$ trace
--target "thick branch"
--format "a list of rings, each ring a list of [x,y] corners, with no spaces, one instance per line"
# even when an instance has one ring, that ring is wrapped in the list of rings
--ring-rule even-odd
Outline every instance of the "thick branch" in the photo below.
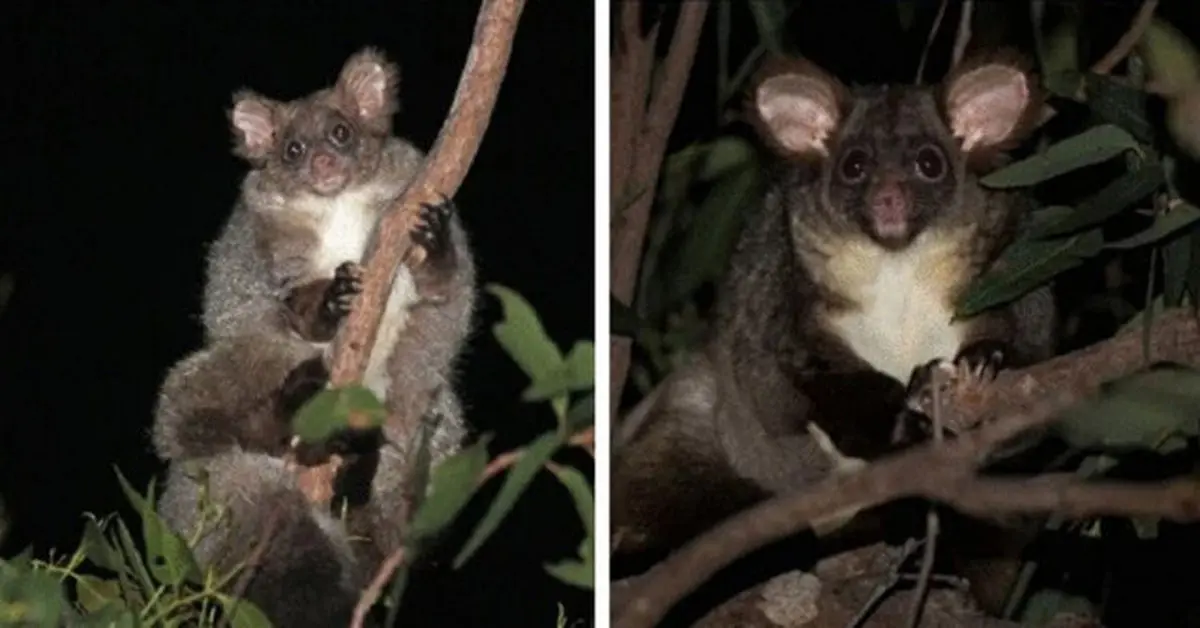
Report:
[[[991,452],[1016,435],[1051,422],[1064,407],[1096,391],[1102,383],[1138,370],[1146,364],[1141,329],[1132,329],[1108,341],[1021,371],[1004,373],[993,383],[957,396],[943,412],[958,413],[953,424],[978,426],[951,441],[926,444],[870,464],[855,474],[831,477],[813,486],[762,503],[733,516],[684,547],[648,573],[640,589],[614,625],[620,628],[649,627],[660,621],[673,604],[732,561],[768,543],[790,536],[817,520],[851,508],[861,510],[906,497],[923,497],[974,513],[1058,513],[1076,517],[1096,515],[1160,516],[1176,520],[1200,520],[1200,481],[1193,479],[1141,486],[1125,483],[1086,483],[1074,477],[1046,476],[1023,479],[982,479],[975,472]],[[1190,311],[1181,309],[1159,314],[1151,339],[1150,358],[1192,365],[1200,364],[1200,326]]]
[[[705,0],[695,0],[681,5],[670,48],[661,68],[659,80],[647,105],[646,98],[652,76],[653,51],[658,29],[657,23],[645,37],[640,30],[641,2],[628,2],[621,7],[621,22],[617,37],[616,57],[613,62],[613,118],[610,133],[614,142],[611,155],[612,179],[610,183],[611,245],[611,290],[616,299],[627,304],[632,302],[643,246],[659,173],[664,159],[670,132],[674,125],[689,77],[709,2]],[[626,339],[613,338],[610,342],[610,390],[611,418],[616,416],[629,362],[630,342]]]
[[[439,203],[442,195],[452,197],[461,184],[485,133],[509,60],[513,38],[525,0],[484,0],[476,25],[474,37],[450,111],[421,171],[381,220],[372,247],[367,253],[361,294],[355,308],[343,324],[336,338],[331,368],[331,383],[335,386],[347,385],[361,378],[374,343],[385,302],[400,262],[415,255],[410,233],[417,221],[421,205]],[[336,467],[333,463],[301,469],[299,479],[312,497],[329,495]],[[418,417],[389,417],[389,421],[404,421],[402,433],[411,434]]]

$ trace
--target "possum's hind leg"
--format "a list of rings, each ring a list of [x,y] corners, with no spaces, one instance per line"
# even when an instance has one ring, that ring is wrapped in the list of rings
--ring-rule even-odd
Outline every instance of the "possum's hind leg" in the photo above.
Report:
[[[165,490],[159,502],[159,511],[169,526],[187,539],[196,533],[201,495],[206,493],[208,502],[225,509],[225,514],[216,524],[208,523],[194,552],[201,567],[214,566],[222,575],[240,564],[246,564],[230,586],[235,587],[248,577],[242,597],[255,603],[276,626],[347,626],[366,575],[354,557],[353,549],[341,522],[309,504],[296,485],[295,476],[281,459],[255,453],[231,452],[208,458],[171,465]]]

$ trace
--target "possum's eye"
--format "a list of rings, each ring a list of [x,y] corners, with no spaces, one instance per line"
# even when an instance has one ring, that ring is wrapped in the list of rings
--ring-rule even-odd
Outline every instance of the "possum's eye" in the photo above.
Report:
[[[862,181],[866,175],[869,158],[868,154],[863,149],[857,148],[850,148],[843,156],[839,166],[839,172],[842,179],[848,183],[856,183]]]
[[[917,174],[923,179],[930,182],[935,182],[941,179],[946,170],[944,157],[942,151],[934,145],[925,145],[917,151],[915,163]]]
[[[343,122],[339,122],[333,126],[329,135],[334,144],[340,146],[344,146],[351,140],[353,133],[349,126]]]
[[[296,140],[292,140],[287,143],[284,150],[283,158],[286,163],[293,163],[303,156],[305,149],[304,145],[300,142]]]

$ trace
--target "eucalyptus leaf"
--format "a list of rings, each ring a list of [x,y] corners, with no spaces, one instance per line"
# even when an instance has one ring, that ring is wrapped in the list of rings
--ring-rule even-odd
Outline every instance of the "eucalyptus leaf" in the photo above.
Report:
[[[517,291],[495,283],[487,285],[485,289],[496,297],[503,305],[504,319],[492,327],[493,333],[499,343],[527,376],[535,382],[551,374],[562,365],[563,357],[559,349],[548,335],[532,306]]]
[[[292,421],[293,432],[305,443],[323,442],[339,431],[347,429],[363,430],[381,426],[387,418],[387,409],[369,388],[359,385],[351,385],[321,391],[308,400],[297,412]]]
[[[153,500],[154,484],[153,479],[147,491],[149,498],[144,499],[117,470],[118,482],[128,498],[137,508],[141,517],[143,537],[148,565],[151,573],[158,582],[172,586],[176,586],[186,581],[202,585],[203,579],[201,571],[185,541],[169,527],[156,511]]]
[[[453,564],[455,569],[460,568],[478,549],[497,528],[514,506],[517,500],[545,464],[564,443],[564,435],[556,430],[542,435],[531,444],[525,448],[517,462],[507,472],[504,483],[482,519],[478,524],[456,557]]]
[[[1194,233],[1172,239],[1163,245],[1157,252],[1161,257],[1163,284],[1163,294],[1167,305],[1174,307],[1180,304],[1189,285],[1192,268],[1191,262],[1195,248],[1195,243],[1200,242],[1200,234]]]
[[[1154,17],[1136,47],[1147,66],[1152,80],[1161,85],[1166,92],[1174,92],[1184,86],[1194,83],[1200,75],[1200,53],[1187,36],[1161,17]]]
[[[895,3],[897,21],[902,31],[906,32],[911,29],[915,20],[916,10],[916,3],[911,0],[897,0]]]
[[[1089,107],[1095,115],[1103,121],[1115,124],[1129,132],[1141,142],[1150,143],[1155,139],[1155,130],[1148,113],[1149,96],[1146,92],[1133,86],[1119,82],[1110,76],[1088,73],[1084,80]]]
[[[1075,211],[1061,220],[1042,226],[1036,233],[1036,237],[1052,237],[1071,233],[1100,224],[1158,189],[1165,183],[1164,169],[1157,163],[1149,163],[1136,170],[1127,173],[1106,185],[1099,191],[1082,202]]]
[[[120,572],[124,570],[124,560],[120,550],[105,537],[102,523],[92,515],[87,513],[81,543],[81,548],[89,561],[98,566],[114,572]]]
[[[1146,229],[1134,235],[1115,242],[1107,243],[1106,248],[1123,249],[1130,249],[1157,243],[1175,234],[1183,229],[1194,225],[1200,218],[1200,209],[1188,203],[1181,202],[1170,210],[1157,216],[1152,224]]]
[[[687,232],[676,256],[667,273],[670,278],[668,306],[686,298],[707,281],[714,279],[723,271],[741,226],[744,205],[755,196],[760,174],[756,168],[740,168],[718,181],[703,202]]]
[[[724,135],[705,145],[706,149],[696,178],[701,181],[713,181],[735,173],[743,168],[755,166],[757,162],[755,149],[750,142],[738,135]]]
[[[141,587],[140,591],[136,591],[126,588],[126,593],[140,598],[144,597],[144,593],[154,591],[157,587],[142,559],[142,553],[137,546],[127,526],[120,518],[113,519],[113,524],[116,529],[117,538],[124,556],[124,562],[129,567],[128,572],[130,576],[137,579],[137,583],[129,583]]]
[[[1053,589],[1042,589],[1033,593],[1024,611],[1020,616],[1019,621],[1020,625],[1039,626],[1048,624],[1054,617],[1064,613],[1085,614],[1092,612],[1093,608],[1090,602],[1084,597],[1071,595],[1065,592]]]
[[[593,492],[584,474],[574,468],[562,466],[551,466],[550,470],[570,494],[585,531],[585,537],[579,548],[580,561],[571,560],[563,561],[546,567],[549,573],[562,581],[584,588],[594,588],[594,529],[594,501]]]
[[[565,421],[568,434],[574,434],[594,424],[594,394],[590,393],[571,407],[568,413]]]
[[[19,570],[7,564],[0,567],[0,625],[58,626],[61,617],[68,611],[69,606],[61,584],[57,577],[47,572],[35,570]]]
[[[1130,133],[1112,124],[1103,124],[1049,146],[1044,152],[1006,166],[982,178],[980,183],[986,187],[999,188],[1008,188],[1030,186],[1056,177],[1071,171],[1108,160],[1130,150],[1139,150],[1139,143]]]
[[[568,374],[568,388],[572,391],[581,391],[593,389],[594,384],[594,362],[595,354],[594,345],[591,341],[581,340],[574,345],[565,360]]]
[[[1077,405],[1065,411],[1055,428],[1065,441],[1077,448],[1154,448],[1166,435],[1177,433],[1195,436],[1200,434],[1200,370],[1165,368],[1150,370],[1115,382],[1100,396]]]
[[[489,434],[475,443],[443,461],[431,471],[430,490],[424,501],[413,516],[408,532],[410,544],[419,544],[437,534],[452,522],[473,496],[479,485],[479,480],[488,462],[487,446],[491,439]]]
[[[132,610],[118,605],[110,605],[73,620],[69,625],[73,628],[140,628],[143,624],[136,613]]]
[[[968,317],[987,309],[1015,300],[1045,284],[1061,273],[1078,266],[1085,260],[1099,253],[1104,245],[1100,230],[1092,230],[1065,239],[1053,240],[1022,239],[1009,246],[993,269],[975,281],[965,293],[958,306],[958,318]]]
[[[225,595],[219,595],[218,599],[223,609],[230,619],[230,624],[235,628],[272,628],[272,623],[258,607],[248,600]]]
[[[76,574],[75,581],[76,599],[81,607],[90,613],[94,613],[111,604],[123,605],[120,586],[118,582],[99,578],[85,574]]]

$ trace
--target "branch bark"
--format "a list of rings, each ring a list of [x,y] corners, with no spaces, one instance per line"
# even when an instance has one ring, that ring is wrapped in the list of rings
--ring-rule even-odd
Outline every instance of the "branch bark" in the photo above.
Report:
[[[612,293],[621,303],[630,304],[633,297],[650,212],[671,129],[674,125],[690,74],[709,1],[704,0],[682,3],[669,50],[660,70],[659,81],[650,92],[659,23],[654,24],[645,35],[641,28],[642,1],[630,0],[621,4],[615,51],[612,61],[610,186],[611,222],[610,280]],[[610,342],[610,390],[611,416],[615,421],[630,359],[630,340],[614,337]]]
[[[525,0],[484,0],[479,12],[472,43],[450,111],[420,173],[381,220],[372,246],[366,255],[363,286],[357,305],[343,324],[335,340],[331,371],[331,385],[343,386],[361,379],[398,265],[407,258],[419,264],[420,249],[414,248],[410,235],[419,215],[420,205],[438,203],[442,196],[452,197],[461,185],[486,131],[506,71],[515,32]],[[311,495],[328,494],[336,469],[335,463],[306,468],[300,472],[300,483],[313,487]],[[402,422],[403,434],[412,434],[418,417],[392,417],[387,420]]]
[[[1142,329],[1130,329],[1107,341],[1020,371],[1005,372],[988,385],[955,387],[945,394],[947,406],[941,409],[946,424],[964,427],[958,438],[941,443],[928,443],[870,464],[857,473],[833,477],[801,491],[771,499],[734,516],[699,537],[645,574],[629,604],[619,611],[616,628],[651,627],[661,620],[673,604],[734,560],[766,544],[790,536],[817,520],[850,508],[865,509],[905,497],[920,497],[947,504],[968,513],[1056,513],[1074,517],[1102,515],[1129,516],[1159,516],[1178,521],[1200,520],[1200,479],[1190,478],[1149,485],[1120,482],[1086,483],[1075,476],[1047,475],[1021,479],[982,478],[975,473],[990,453],[1015,436],[1051,423],[1063,407],[1096,392],[1103,383],[1138,370],[1150,361],[1166,360],[1200,367],[1200,324],[1191,310],[1179,309],[1159,314],[1150,338],[1149,355],[1143,350]]]

